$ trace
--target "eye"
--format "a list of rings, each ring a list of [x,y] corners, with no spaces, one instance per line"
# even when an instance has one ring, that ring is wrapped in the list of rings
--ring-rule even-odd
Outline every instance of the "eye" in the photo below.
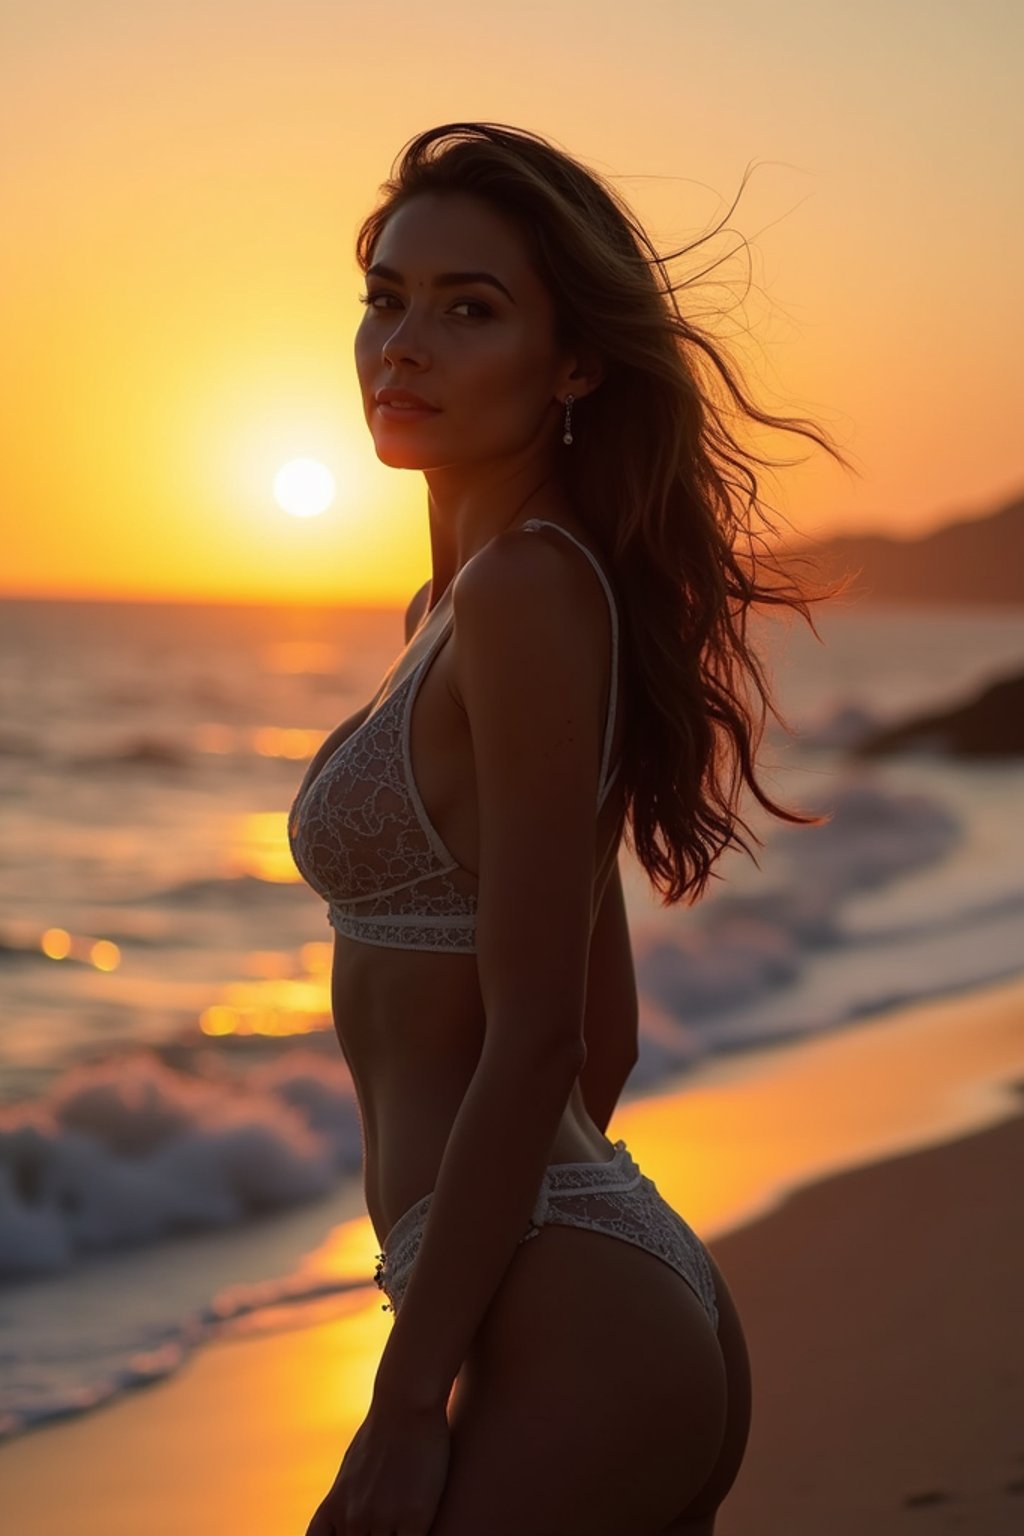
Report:
[[[451,307],[452,311],[466,306],[479,312],[460,317],[473,320],[487,318],[492,314],[490,307],[480,301],[468,299],[457,300]],[[384,290],[358,295],[359,302],[381,312],[391,306],[376,304],[378,299],[396,298],[394,294]]]
[[[480,314],[469,315],[464,318],[473,319],[486,318],[491,314],[491,310],[487,305],[475,300],[467,299],[456,301],[452,308],[453,310],[463,306],[467,306],[481,312]]]

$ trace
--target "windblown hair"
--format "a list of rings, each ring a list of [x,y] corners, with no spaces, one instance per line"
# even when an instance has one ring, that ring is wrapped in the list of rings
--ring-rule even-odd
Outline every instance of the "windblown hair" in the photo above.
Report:
[[[755,468],[790,462],[763,457],[738,442],[727,417],[803,435],[847,465],[822,428],[803,418],[774,416],[754,403],[721,344],[681,312],[666,262],[698,248],[729,218],[682,250],[662,258],[625,202],[602,178],[537,135],[503,125],[479,122],[442,124],[408,141],[380,190],[383,199],[357,231],[356,256],[363,273],[372,264],[374,247],[391,214],[420,193],[465,193],[481,199],[517,227],[554,302],[559,343],[599,355],[605,372],[600,385],[574,404],[573,447],[554,456],[563,492],[608,562],[624,611],[628,712],[623,748],[624,836],[667,906],[701,895],[720,855],[733,844],[749,852],[757,838],[739,811],[745,786],[772,815],[799,824],[818,820],[777,803],[759,782],[755,758],[769,711],[777,717],[763,665],[748,637],[748,618],[755,605],[796,610],[810,623],[810,596],[771,547],[776,528],[761,502]]]

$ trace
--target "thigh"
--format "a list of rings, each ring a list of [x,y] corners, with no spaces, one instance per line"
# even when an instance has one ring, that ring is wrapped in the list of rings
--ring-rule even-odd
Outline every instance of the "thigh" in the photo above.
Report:
[[[448,1480],[430,1536],[618,1536],[657,1536],[707,1481],[723,1440],[726,1412],[725,1369],[717,1338],[701,1303],[684,1279],[651,1253],[602,1233],[550,1225],[518,1249],[484,1320],[457,1381],[450,1407],[452,1443]]]

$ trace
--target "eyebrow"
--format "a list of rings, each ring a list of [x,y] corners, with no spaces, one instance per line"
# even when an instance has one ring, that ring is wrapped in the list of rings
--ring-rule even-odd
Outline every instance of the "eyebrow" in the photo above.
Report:
[[[443,272],[434,278],[433,286],[437,288],[457,286],[468,283],[482,283],[491,285],[500,290],[512,303],[516,302],[504,284],[487,271]],[[377,276],[400,285],[404,283],[402,275],[396,270],[382,263],[375,263],[366,270],[366,276]]]

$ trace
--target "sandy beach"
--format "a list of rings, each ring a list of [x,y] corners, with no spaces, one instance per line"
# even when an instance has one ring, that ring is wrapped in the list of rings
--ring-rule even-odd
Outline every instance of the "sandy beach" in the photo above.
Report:
[[[827,1038],[725,1058],[660,1096],[624,1105],[609,1127],[706,1239],[729,1280],[747,1329],[754,1374],[754,1420],[747,1460],[718,1521],[719,1536],[887,1536],[960,1532],[967,1536],[1011,1536],[1024,1522],[1024,1334],[1019,1325],[1024,1290],[1024,1226],[1020,1219],[1020,1172],[1024,1163],[1024,980],[867,1020]],[[300,1536],[364,1411],[388,1320],[369,1286],[331,1303],[331,1316],[289,1332],[234,1335],[198,1351],[174,1378],[75,1420],[31,1432],[0,1449],[5,1528],[38,1536],[210,1536],[242,1529],[254,1536]],[[343,1242],[373,1246],[369,1224],[346,1227]]]

